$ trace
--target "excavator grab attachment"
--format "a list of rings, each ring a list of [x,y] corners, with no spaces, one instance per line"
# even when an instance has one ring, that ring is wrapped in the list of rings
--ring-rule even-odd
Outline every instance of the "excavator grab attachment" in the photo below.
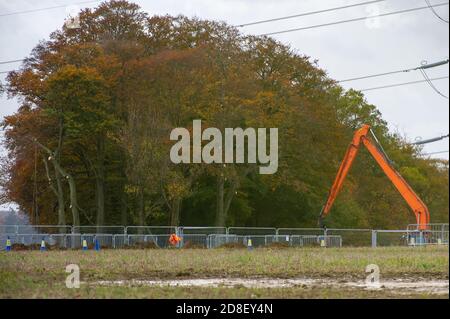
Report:
[[[355,132],[353,139],[347,150],[325,204],[320,213],[318,222],[320,227],[323,227],[323,220],[330,212],[332,206],[343,185],[345,179],[355,159],[362,143],[365,146],[374,159],[405,200],[415,214],[419,230],[426,230],[428,226],[430,219],[428,208],[402,177],[394,168],[384,152],[378,148],[376,144],[368,137],[369,133],[373,134],[376,143],[377,141],[371,130],[369,125],[365,125]]]

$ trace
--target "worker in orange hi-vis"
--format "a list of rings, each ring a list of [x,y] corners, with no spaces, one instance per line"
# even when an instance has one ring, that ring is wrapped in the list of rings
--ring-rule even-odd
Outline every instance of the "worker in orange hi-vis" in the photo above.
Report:
[[[173,246],[177,246],[177,245],[181,240],[181,238],[175,234],[172,234],[169,238],[169,243]]]

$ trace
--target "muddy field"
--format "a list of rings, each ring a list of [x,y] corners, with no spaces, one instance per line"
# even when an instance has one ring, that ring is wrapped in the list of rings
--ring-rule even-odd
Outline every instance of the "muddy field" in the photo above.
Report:
[[[423,294],[441,296],[448,296],[449,292],[449,280],[417,280],[413,278],[397,280],[385,280],[381,281],[377,284],[371,283],[366,283],[366,281],[351,281],[327,279],[310,279],[306,278],[286,279],[262,278],[253,279],[245,278],[209,278],[207,279],[192,279],[170,280],[131,280],[99,281],[85,284],[93,286],[120,287],[189,287],[212,288],[227,288],[234,289],[238,288],[257,289],[290,288],[300,287],[304,289],[313,289],[317,290],[324,289],[336,290],[343,289],[362,289],[368,291],[396,294],[400,295]]]
[[[404,247],[400,248],[351,248],[255,249],[251,251],[244,249],[184,250],[130,250],[76,251],[17,251],[0,253],[0,298],[7,298],[445,298],[449,298],[448,265],[449,254],[448,247]],[[65,283],[67,275],[66,266],[70,264],[77,264],[80,270],[80,288],[67,288]],[[367,281],[366,267],[371,264],[379,267],[379,282]]]

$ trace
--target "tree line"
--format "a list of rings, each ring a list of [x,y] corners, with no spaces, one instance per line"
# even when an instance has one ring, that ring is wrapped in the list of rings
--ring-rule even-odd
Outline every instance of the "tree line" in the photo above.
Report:
[[[87,225],[158,225],[310,227],[314,225],[353,132],[363,124],[369,124],[399,171],[429,206],[433,222],[448,222],[448,161],[420,158],[420,149],[407,143],[401,135],[390,131],[377,108],[369,104],[362,93],[354,90],[345,90],[310,58],[269,37],[247,36],[225,23],[178,16],[148,16],[138,5],[125,1],[111,1],[80,13],[80,28],[62,27],[36,46],[18,71],[11,72],[3,89],[9,97],[18,99],[20,106],[16,113],[3,119],[7,155],[2,159],[0,181],[3,192],[0,201],[17,203],[23,211],[30,215],[33,223]],[[178,126],[192,129],[192,121],[200,118],[203,127],[228,128],[279,128],[279,160],[277,174],[260,176],[257,164],[175,164],[170,161],[170,131]],[[367,152],[362,150],[327,222],[327,226],[398,228],[414,222],[413,214]]]

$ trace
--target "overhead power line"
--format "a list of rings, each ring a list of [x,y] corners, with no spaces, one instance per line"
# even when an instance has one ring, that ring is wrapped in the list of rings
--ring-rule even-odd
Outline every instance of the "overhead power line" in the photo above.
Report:
[[[433,68],[435,67],[444,65],[449,63],[449,62],[448,58],[447,60],[441,61],[435,63],[427,64],[422,64],[422,65],[418,67],[400,70],[393,71],[382,73],[364,76],[352,78],[347,79],[338,81],[338,83],[342,83],[347,82],[359,80],[372,78],[401,73],[405,73],[413,71],[426,69]]]
[[[448,24],[449,22],[450,21],[446,20],[440,16],[432,6],[432,5],[429,0],[425,0],[426,3],[435,16],[440,20]]]
[[[0,64],[7,64],[21,62],[24,60],[22,59],[16,59],[18,60],[3,61],[0,62]]]
[[[443,140],[443,139],[448,138],[449,138],[449,134],[446,135],[429,139],[426,140],[422,140],[412,143],[412,145],[422,145],[432,143]]]
[[[386,0],[377,0],[373,1],[369,1],[343,6],[326,9],[321,10],[302,13],[293,15],[263,20],[237,25],[236,27],[240,28],[254,25],[268,23],[277,21],[290,19],[307,16],[323,13],[346,9],[361,6],[368,5],[376,3],[388,1]]]
[[[101,1],[83,1],[85,2],[80,2],[69,4],[55,6],[42,8],[33,9],[21,11],[12,12],[8,13],[1,13],[0,16],[1,17],[16,15],[21,14],[36,12],[43,11],[51,10],[52,9],[63,8],[76,5],[88,4],[93,3],[97,3]]]
[[[338,83],[341,83],[353,81],[366,79],[384,76],[396,74],[401,73],[405,73],[411,71],[415,69],[403,69],[405,70],[400,70],[387,72],[383,73],[376,74],[351,78],[338,81]]]
[[[446,151],[440,151],[428,153],[421,154],[424,156],[427,156],[440,154],[449,153],[450,151],[448,150],[444,150]]]
[[[432,82],[432,81],[428,76],[428,74],[424,71],[426,70],[420,69],[420,71],[423,76],[425,80],[428,84],[436,93],[445,98],[448,99],[448,97],[441,92],[436,88]]]
[[[413,12],[421,10],[429,9],[429,6],[424,6],[420,7],[413,8],[396,11],[375,15],[367,16],[351,19],[343,20],[327,23],[308,26],[297,28],[278,31],[261,34],[258,36],[268,36],[287,33],[306,30],[336,25],[353,22],[362,21],[369,19],[394,15],[406,13]],[[437,7],[446,6],[450,4],[446,1],[445,3],[441,3],[430,6],[433,8]]]
[[[428,82],[428,80],[421,80],[417,81],[405,82],[396,84],[381,86],[363,89],[358,91],[364,92],[367,91],[371,91],[376,90],[390,88],[403,86],[416,84]],[[442,76],[444,77],[431,78],[430,81],[436,81],[440,80],[447,79],[450,77],[448,76]]]
[[[343,23],[363,20],[365,19],[409,12],[426,9],[430,7],[428,6],[424,7],[420,7],[393,12],[377,15],[368,16],[359,18],[334,22],[325,24],[306,27],[270,33],[262,34],[261,36],[304,30],[319,27]],[[316,11],[306,13],[283,17],[266,20],[258,21],[240,25],[238,27],[248,26],[250,25],[275,21],[308,15],[354,7],[374,3],[388,1],[386,0],[373,0],[346,6],[338,7]],[[10,13],[4,14],[0,14],[0,18],[2,16],[25,13],[46,10],[57,8],[70,6],[70,4],[66,4],[68,5],[63,5],[38,9]],[[402,70],[376,75],[369,76],[360,78],[349,79],[340,81],[338,82],[344,82],[367,78],[392,74],[403,72],[407,72],[411,70],[416,70],[417,69]],[[6,64],[20,62],[24,60],[16,60],[6,61],[0,62],[0,64]],[[99,2],[101,1],[87,1],[71,4],[73,5]],[[432,5],[432,8],[442,6],[449,5],[449,2]],[[10,71],[3,71],[5,72],[0,72],[0,74],[7,73]],[[448,64],[448,60],[444,62]],[[429,67],[433,67],[430,64]]]
[[[422,65],[415,69],[421,69],[423,70],[436,67],[439,66],[441,66],[449,63],[449,59],[441,61],[434,63],[430,63],[430,64],[426,61],[422,61]]]

